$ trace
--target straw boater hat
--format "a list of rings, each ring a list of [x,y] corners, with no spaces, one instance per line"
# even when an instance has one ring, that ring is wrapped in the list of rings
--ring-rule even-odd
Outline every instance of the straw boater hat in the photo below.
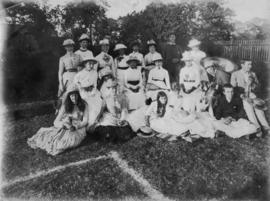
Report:
[[[130,62],[134,61],[138,64],[141,62],[139,60],[136,56],[130,55],[127,61],[125,62],[128,64],[130,64]]]
[[[182,59],[180,60],[185,61],[189,61],[193,60],[193,58],[190,52],[186,51],[182,54]]]
[[[78,89],[76,85],[74,84],[70,84],[67,89],[67,93],[66,91],[67,94],[72,93],[78,91]]]
[[[152,62],[161,61],[163,60],[162,56],[159,54],[155,54],[153,57]]]
[[[146,126],[143,126],[139,128],[137,135],[141,137],[148,138],[149,137],[153,137],[155,134],[151,128]]]
[[[97,60],[91,55],[92,56],[88,55],[84,58],[83,57],[83,61],[81,62],[82,66],[85,62],[89,61],[92,61],[96,63],[97,63]]]
[[[109,40],[108,39],[104,39],[100,41],[99,44],[100,45],[109,45]]]
[[[198,40],[196,39],[191,39],[188,44],[188,47],[192,48],[193,47],[198,46],[202,43]]]
[[[86,40],[89,41],[90,39],[88,35],[86,34],[82,34],[79,39],[79,42],[84,41],[82,40]]]
[[[127,49],[127,47],[123,44],[116,44],[115,49],[114,47],[114,51],[117,51],[121,49]]]
[[[71,39],[66,39],[65,41],[64,39],[63,46],[73,46],[75,44],[73,40]]]
[[[152,39],[150,40],[148,40],[147,43],[148,46],[154,45],[155,47],[157,45],[155,41]]]
[[[105,67],[99,71],[99,75],[100,79],[105,76],[109,75],[113,75],[113,74],[112,70],[108,67]]]

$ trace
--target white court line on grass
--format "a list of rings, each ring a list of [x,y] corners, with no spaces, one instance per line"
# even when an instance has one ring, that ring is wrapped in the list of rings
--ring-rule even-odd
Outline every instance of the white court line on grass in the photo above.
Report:
[[[75,162],[67,163],[69,164],[57,166],[51,169],[45,170],[40,171],[35,173],[30,173],[30,175],[22,177],[19,177],[13,180],[4,183],[3,182],[1,186],[2,188],[7,187],[11,185],[13,185],[20,182],[24,182],[33,179],[43,176],[45,176],[54,172],[60,171],[63,170],[68,167],[77,166],[87,163],[91,161],[95,161],[103,159],[107,159],[111,157],[103,155],[95,158],[91,158]]]
[[[130,167],[128,165],[126,161],[122,159],[121,158],[117,152],[113,151],[111,151],[110,154],[111,158],[113,158],[118,165],[124,172],[128,174],[141,185],[142,185],[146,194],[152,199],[156,201],[173,201],[166,197],[160,192],[151,186],[151,184],[141,175],[133,169]]]

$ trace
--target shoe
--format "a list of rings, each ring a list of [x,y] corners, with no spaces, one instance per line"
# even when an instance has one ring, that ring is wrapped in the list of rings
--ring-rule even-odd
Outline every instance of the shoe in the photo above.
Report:
[[[263,127],[262,130],[265,135],[269,135],[270,133],[270,127]]]
[[[215,132],[215,136],[216,138],[225,136],[226,135],[225,132],[218,130]]]

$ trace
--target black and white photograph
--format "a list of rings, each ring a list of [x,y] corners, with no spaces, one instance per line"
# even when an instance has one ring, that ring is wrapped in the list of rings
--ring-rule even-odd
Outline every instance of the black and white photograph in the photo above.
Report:
[[[270,195],[270,61],[270,0],[1,0],[0,5],[0,117],[0,131],[1,200],[10,201],[183,201],[270,201]]]

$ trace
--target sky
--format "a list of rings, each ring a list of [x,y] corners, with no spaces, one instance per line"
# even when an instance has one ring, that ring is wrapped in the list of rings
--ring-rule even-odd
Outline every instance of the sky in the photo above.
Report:
[[[148,5],[153,2],[174,3],[180,3],[184,1],[193,1],[191,0],[47,0],[51,5],[64,4],[71,1],[77,1],[75,2],[86,1],[96,1],[99,5],[103,1],[107,1],[110,6],[106,13],[107,17],[116,19],[121,16],[124,16],[135,11],[142,11]],[[225,2],[225,6],[231,9],[236,13],[234,19],[244,22],[256,17],[270,19],[270,0],[222,0]],[[42,2],[42,0],[34,0],[38,1]],[[24,0],[22,1],[28,1]],[[20,1],[22,0],[17,0]]]
[[[270,0],[225,0],[225,6],[234,10],[236,16],[233,18],[235,19],[243,22],[251,19],[256,17],[265,18],[270,18]],[[139,11],[143,10],[146,6],[152,2],[156,2],[157,0],[122,0],[107,0],[108,2],[111,6],[108,10],[107,12],[107,16],[113,18],[118,18],[119,16],[123,16],[135,10],[135,11]],[[184,0],[164,0],[161,2],[170,3],[179,3]]]

